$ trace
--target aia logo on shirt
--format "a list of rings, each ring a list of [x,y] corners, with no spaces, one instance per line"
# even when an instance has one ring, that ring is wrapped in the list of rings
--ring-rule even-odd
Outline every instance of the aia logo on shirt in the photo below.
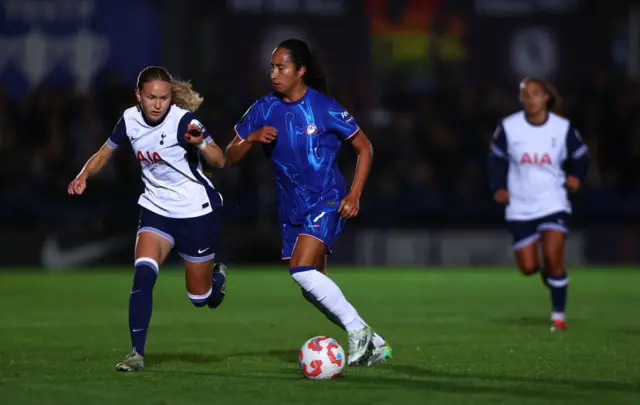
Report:
[[[164,161],[163,160],[159,153],[157,152],[150,153],[149,151],[144,152],[142,151],[138,151],[137,154],[137,158],[140,163],[145,163],[156,164],[162,161]]]
[[[520,162],[521,165],[552,165],[552,160],[548,153],[539,154],[537,153],[531,153],[524,152],[521,157]]]

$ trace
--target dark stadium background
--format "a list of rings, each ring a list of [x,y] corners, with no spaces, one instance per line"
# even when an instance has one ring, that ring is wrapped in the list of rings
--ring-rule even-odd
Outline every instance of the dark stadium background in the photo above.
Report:
[[[164,64],[177,76],[189,78],[206,99],[198,114],[223,147],[233,136],[232,126],[254,100],[268,90],[268,54],[279,39],[293,35],[308,39],[322,55],[334,95],[358,120],[376,149],[373,171],[361,202],[361,218],[350,222],[334,258],[334,262],[385,265],[510,265],[511,255],[500,208],[494,205],[488,192],[485,170],[486,146],[499,119],[517,109],[517,82],[526,75],[539,75],[554,83],[565,100],[562,112],[576,124],[589,146],[594,163],[580,194],[574,197],[575,209],[568,259],[573,264],[627,264],[640,262],[638,224],[640,209],[640,113],[638,22],[631,12],[631,1],[593,2],[576,0],[538,1],[292,1],[138,1],[92,2],[47,2],[58,6],[33,6],[38,2],[5,0],[0,67],[0,219],[1,263],[56,266],[42,254],[51,245],[57,254],[91,240],[131,236],[137,224],[137,196],[141,189],[137,161],[126,146],[100,176],[92,180],[83,198],[67,198],[66,186],[87,159],[105,141],[123,109],[132,103],[135,74],[147,64]],[[232,263],[274,261],[279,249],[271,169],[257,148],[241,167],[212,174],[225,199],[223,258]],[[76,264],[129,264],[130,242],[119,249],[113,244],[108,254],[96,254]],[[356,156],[345,147],[340,162],[346,176],[351,177]],[[397,245],[414,246],[401,254],[386,253]],[[482,252],[474,252],[475,240],[485,240]]]

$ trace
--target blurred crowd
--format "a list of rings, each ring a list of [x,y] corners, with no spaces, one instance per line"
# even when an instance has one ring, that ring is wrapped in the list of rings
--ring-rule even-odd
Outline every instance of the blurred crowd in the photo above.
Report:
[[[437,86],[417,91],[402,75],[393,75],[384,80],[336,83],[332,87],[333,95],[349,110],[372,141],[375,150],[373,170],[361,201],[361,226],[412,226],[481,225],[501,222],[502,210],[493,203],[487,188],[485,165],[488,144],[500,118],[519,109],[516,86],[465,86],[450,80],[436,80]],[[115,75],[106,73],[92,93],[84,95],[77,94],[73,87],[55,89],[44,86],[35,89],[22,101],[11,100],[0,90],[0,161],[1,169],[0,222],[1,226],[79,227],[132,226],[138,215],[137,198],[142,189],[138,164],[128,145],[124,146],[99,176],[90,180],[86,195],[81,198],[67,197],[66,187],[85,162],[106,140],[123,110],[135,102],[132,83],[125,83]],[[575,199],[576,215],[579,221],[612,221],[640,212],[640,89],[637,84],[599,71],[576,88],[565,89],[561,83],[555,83],[564,99],[562,114],[570,118],[581,132],[590,149],[593,162],[586,184]],[[241,166],[211,173],[214,184],[225,196],[225,220],[249,226],[268,226],[275,221],[275,188],[269,163],[257,147]],[[193,84],[206,99],[197,114],[223,148],[234,136],[233,125],[253,101],[268,91],[268,77],[252,77],[240,91],[212,74],[210,82]],[[343,147],[339,162],[348,181],[352,178],[356,157],[351,148]]]

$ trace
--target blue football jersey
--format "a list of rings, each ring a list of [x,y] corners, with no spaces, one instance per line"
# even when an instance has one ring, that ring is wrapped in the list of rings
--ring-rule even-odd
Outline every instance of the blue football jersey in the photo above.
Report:
[[[356,134],[359,129],[355,119],[333,98],[312,88],[308,88],[304,96],[295,102],[286,102],[274,94],[270,94],[254,103],[235,126],[236,133],[244,140],[252,132],[265,126],[275,127],[278,131],[277,140],[270,144],[264,144],[263,149],[274,166],[279,208],[280,221],[295,224],[301,224],[304,218],[315,210],[327,207],[337,207],[346,194],[346,184],[336,162],[341,143]]]

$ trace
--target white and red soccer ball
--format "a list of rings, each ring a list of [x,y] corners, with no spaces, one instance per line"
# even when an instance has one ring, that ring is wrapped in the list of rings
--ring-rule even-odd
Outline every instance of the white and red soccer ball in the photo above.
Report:
[[[317,336],[306,341],[301,348],[299,354],[299,365],[304,376],[309,379],[329,379],[338,377],[343,371],[346,361],[344,350],[340,344],[335,339],[325,336]]]

